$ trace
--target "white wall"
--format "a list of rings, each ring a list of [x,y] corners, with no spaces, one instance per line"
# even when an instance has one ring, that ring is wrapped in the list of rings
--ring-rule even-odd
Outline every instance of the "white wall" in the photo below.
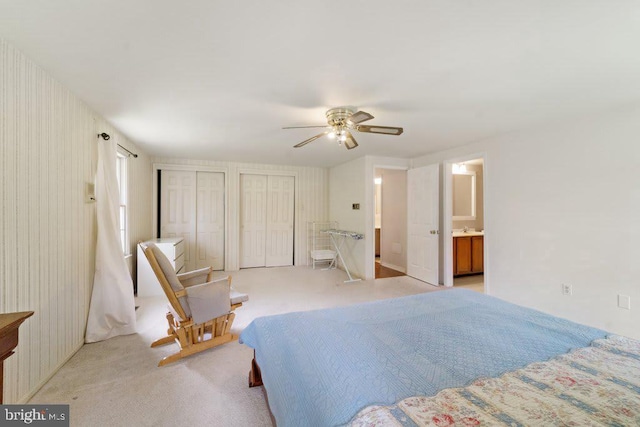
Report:
[[[632,337],[640,338],[640,253],[640,188],[637,169],[640,161],[640,109],[611,113],[527,132],[520,132],[483,142],[415,159],[412,165],[419,166],[471,154],[485,153],[485,278],[492,295],[549,313]],[[617,308],[617,294],[631,296],[631,311]],[[573,285],[573,296],[562,296],[561,283]]]
[[[0,312],[36,311],[20,328],[19,345],[15,354],[5,361],[4,403],[25,402],[83,343],[94,270],[96,228],[94,203],[85,203],[85,185],[94,180],[99,132],[107,132],[133,151],[139,151],[76,97],[9,44],[0,39],[0,168],[2,172],[0,187]],[[149,225],[150,205],[146,206],[144,193],[150,189],[149,162],[140,151],[140,157],[132,160],[131,176],[138,181],[131,189],[133,199],[131,225],[133,238]]]
[[[157,167],[161,164],[192,168],[205,167],[213,167],[225,172],[227,181],[228,219],[226,242],[225,267],[226,271],[235,271],[239,269],[239,236],[240,194],[239,177],[241,173],[288,174],[294,174],[296,180],[295,207],[294,261],[295,265],[304,265],[308,264],[307,247],[307,223],[314,221],[327,221],[329,212],[328,191],[328,169],[324,168],[274,165],[220,161],[194,160],[166,158],[154,158],[153,160]]]
[[[365,170],[366,162],[364,157],[330,168],[329,176],[330,197],[329,210],[329,220],[338,222],[340,229],[362,233],[366,237],[362,240],[346,239],[341,251],[352,277],[365,278],[365,250],[367,246],[373,247],[374,243],[373,226],[373,220],[368,228],[366,222],[366,214],[367,206],[371,207],[371,215],[373,219],[373,195],[370,196],[367,205],[365,187]],[[360,210],[351,209],[354,203],[360,203]],[[373,171],[371,171],[371,184],[370,189],[373,193]]]
[[[370,279],[375,277],[375,236],[374,232],[375,220],[374,193],[375,189],[374,178],[376,168],[395,169],[407,169],[409,165],[409,160],[405,159],[371,156],[364,157],[332,167],[329,171],[329,185],[330,215],[329,220],[338,221],[341,229],[356,231],[365,235],[365,239],[358,241],[347,241],[348,261],[350,271],[361,278]],[[352,210],[352,203],[360,203],[360,210]]]

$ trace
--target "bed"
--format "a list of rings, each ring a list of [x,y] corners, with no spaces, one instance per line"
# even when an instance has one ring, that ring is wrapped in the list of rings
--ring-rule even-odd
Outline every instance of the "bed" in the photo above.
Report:
[[[390,425],[449,425],[456,417],[463,421],[477,420],[467,415],[473,398],[459,401],[460,411],[453,415],[442,412],[442,406],[451,411],[449,396],[441,393],[456,392],[463,396],[478,397],[469,387],[485,387],[484,379],[502,379],[507,375],[518,375],[518,370],[535,367],[537,362],[554,363],[563,355],[617,340],[604,331],[545,314],[471,291],[454,289],[330,309],[293,313],[257,318],[241,333],[240,341],[255,350],[251,376],[264,385],[272,414],[278,426]],[[617,349],[624,359],[625,384],[619,385],[619,405],[625,405],[620,425],[640,423],[640,348],[637,341],[620,339],[626,345]],[[419,403],[426,404],[413,411],[419,414],[435,414],[425,421],[411,411]],[[502,395],[510,396],[513,391],[503,384]],[[518,421],[503,416],[507,424]],[[499,391],[489,390],[489,394],[499,395]],[[500,420],[499,414],[493,416],[493,421]]]

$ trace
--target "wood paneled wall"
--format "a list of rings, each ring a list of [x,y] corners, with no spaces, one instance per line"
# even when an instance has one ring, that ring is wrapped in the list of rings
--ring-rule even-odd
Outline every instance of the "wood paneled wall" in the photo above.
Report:
[[[85,201],[86,184],[94,181],[97,158],[98,133],[107,132],[120,144],[139,155],[129,161],[130,238],[133,256],[129,261],[135,272],[135,243],[154,236],[152,194],[153,170],[152,159],[69,91],[10,44],[0,39],[0,225],[0,312],[33,310],[36,314],[20,328],[20,342],[16,354],[5,362],[5,403],[23,403],[48,380],[83,344],[94,273],[96,228],[95,221],[95,204]],[[230,181],[230,226],[237,227],[238,179],[240,171],[282,171],[296,174],[298,187],[296,203],[295,264],[304,265],[307,259],[306,222],[328,220],[328,169],[229,162],[165,159],[153,159],[154,162],[189,165],[205,165],[225,168]],[[236,231],[235,246],[230,244],[230,251],[238,251]]]
[[[152,158],[155,164],[179,165],[192,168],[199,166],[220,168],[225,171],[228,180],[227,187],[229,192],[228,197],[228,244],[226,257],[230,258],[226,264],[229,270],[237,270],[239,265],[238,261],[239,249],[239,175],[244,172],[257,173],[285,173],[296,174],[296,184],[294,252],[294,265],[306,265],[308,261],[307,252],[307,235],[306,224],[310,221],[327,221],[329,213],[329,192],[328,169],[324,168],[261,164],[219,161],[193,160],[166,158]]]
[[[130,175],[135,184],[131,186],[131,241],[151,235],[151,163],[147,157],[70,92],[8,43],[0,39],[0,204],[0,312],[33,310],[36,314],[20,328],[20,343],[15,354],[5,362],[5,403],[20,403],[29,398],[83,343],[94,270],[96,229],[95,220],[95,204],[84,201],[86,184],[94,181],[97,152],[97,132],[106,132],[117,138],[118,142],[141,155],[131,161]]]

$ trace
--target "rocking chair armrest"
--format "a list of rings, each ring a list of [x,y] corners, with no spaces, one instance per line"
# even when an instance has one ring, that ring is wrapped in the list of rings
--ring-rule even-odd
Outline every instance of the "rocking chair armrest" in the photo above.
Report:
[[[177,276],[179,280],[184,287],[190,287],[194,285],[198,285],[203,284],[210,281],[210,275],[213,271],[211,267],[207,267],[200,269],[191,271],[186,273],[178,274]]]
[[[220,282],[227,281],[229,280],[229,276],[225,276],[219,278],[202,283],[190,284],[183,289],[174,292],[176,298],[184,297],[188,295],[188,290],[192,290],[195,289]],[[228,289],[232,293],[236,292],[229,286]]]
[[[185,292],[188,288],[189,290],[193,289],[206,286],[211,284],[226,281],[224,282],[228,281],[228,276],[224,276],[216,279],[207,281],[207,282],[195,284],[190,284],[189,286],[185,286]]]

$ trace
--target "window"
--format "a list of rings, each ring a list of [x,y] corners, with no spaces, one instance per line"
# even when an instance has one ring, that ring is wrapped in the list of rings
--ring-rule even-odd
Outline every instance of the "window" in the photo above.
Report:
[[[122,251],[126,255],[130,255],[130,249],[128,231],[128,178],[127,174],[128,168],[128,156],[118,151],[117,154],[116,167],[116,171],[119,189],[120,200],[119,207],[120,233]]]

